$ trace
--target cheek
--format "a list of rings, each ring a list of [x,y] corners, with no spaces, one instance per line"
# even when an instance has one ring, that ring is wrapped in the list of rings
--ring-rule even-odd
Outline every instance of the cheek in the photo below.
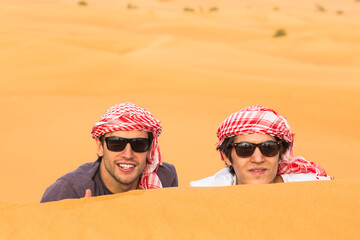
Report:
[[[247,161],[243,159],[241,160],[233,161],[233,165],[234,169],[237,169],[237,171],[245,171],[246,167],[249,165],[249,161]]]
[[[235,154],[237,156],[231,156],[233,157],[232,160],[232,165],[235,171],[235,172],[239,172],[244,171],[244,168],[245,170],[248,164],[249,166],[250,162],[249,158],[240,158]]]
[[[112,161],[116,160],[122,156],[118,154],[120,153],[118,152],[113,152],[106,149],[104,149],[103,152],[103,158],[105,158],[110,161]]]
[[[269,159],[269,161],[271,164],[274,170],[276,170],[276,173],[279,166],[280,160],[278,156],[276,157],[272,157],[274,158]]]
[[[148,158],[149,160],[150,158],[150,153],[148,152],[144,153],[134,153],[134,158],[138,161],[145,164]]]

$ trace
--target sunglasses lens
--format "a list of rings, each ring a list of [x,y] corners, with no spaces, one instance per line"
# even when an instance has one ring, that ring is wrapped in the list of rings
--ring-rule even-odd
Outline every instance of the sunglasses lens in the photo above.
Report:
[[[245,142],[243,142],[235,145],[235,149],[236,153],[239,157],[249,157],[254,153],[255,147],[253,144]]]
[[[116,137],[107,137],[105,139],[108,150],[115,152],[119,152],[124,150],[128,142],[129,143],[130,143],[132,150],[136,152],[144,152],[148,151],[151,143],[150,139],[146,138],[135,138],[131,139]]]
[[[150,140],[147,138],[139,138],[137,139],[131,139],[130,142],[131,146],[133,150],[133,151],[138,152],[144,152],[148,151],[148,150],[150,146]]]
[[[125,149],[127,143],[126,139],[112,138],[106,138],[106,142],[108,150],[116,152],[119,152]]]
[[[277,142],[272,141],[268,141],[260,144],[256,144],[248,142],[242,142],[234,144],[235,149],[236,153],[239,157],[243,157],[243,158],[252,156],[254,153],[256,147],[259,146],[261,153],[266,157],[272,157],[277,155],[279,151],[279,147]]]
[[[272,157],[277,155],[279,151],[279,148],[277,143],[272,141],[268,141],[263,143],[259,146],[262,154],[267,157]]]

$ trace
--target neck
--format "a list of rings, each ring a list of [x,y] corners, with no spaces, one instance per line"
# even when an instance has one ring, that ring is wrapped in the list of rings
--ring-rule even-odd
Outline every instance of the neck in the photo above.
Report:
[[[284,182],[282,177],[280,176],[282,175],[276,175],[275,179],[274,179],[273,183],[283,183]]]

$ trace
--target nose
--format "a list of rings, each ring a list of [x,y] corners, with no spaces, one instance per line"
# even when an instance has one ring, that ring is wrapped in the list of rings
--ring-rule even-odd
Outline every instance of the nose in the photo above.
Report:
[[[132,159],[133,157],[133,151],[129,143],[127,143],[126,147],[124,149],[121,153],[122,153],[122,157],[125,159]]]
[[[252,156],[251,157],[250,161],[254,163],[261,163],[265,161],[263,160],[265,160],[263,155],[260,150],[259,147],[256,147],[254,152]]]

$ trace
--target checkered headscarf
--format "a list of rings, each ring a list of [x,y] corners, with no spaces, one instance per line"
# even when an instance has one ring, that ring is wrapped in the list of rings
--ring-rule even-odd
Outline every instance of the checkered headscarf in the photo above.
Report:
[[[157,137],[162,133],[162,128],[159,121],[152,116],[150,112],[130,102],[118,104],[108,109],[98,122],[94,124],[91,133],[94,139],[98,138],[109,132],[118,131],[127,131],[136,130],[149,132],[153,133],[154,139],[152,143],[151,151],[141,178],[138,189],[144,189],[163,188],[160,180],[156,173],[158,168],[161,163],[161,155]]]
[[[309,162],[302,157],[298,156],[293,158],[294,134],[290,132],[290,127],[286,119],[282,116],[277,114],[274,110],[259,106],[252,106],[243,109],[230,115],[222,122],[217,131],[217,136],[219,140],[215,147],[219,147],[225,139],[233,136],[258,133],[259,134],[264,134],[277,137],[291,144],[290,148],[283,154],[283,160],[279,166],[278,174],[299,173],[310,173],[308,172],[316,173],[317,176],[327,176],[325,170],[318,165],[312,162]]]

